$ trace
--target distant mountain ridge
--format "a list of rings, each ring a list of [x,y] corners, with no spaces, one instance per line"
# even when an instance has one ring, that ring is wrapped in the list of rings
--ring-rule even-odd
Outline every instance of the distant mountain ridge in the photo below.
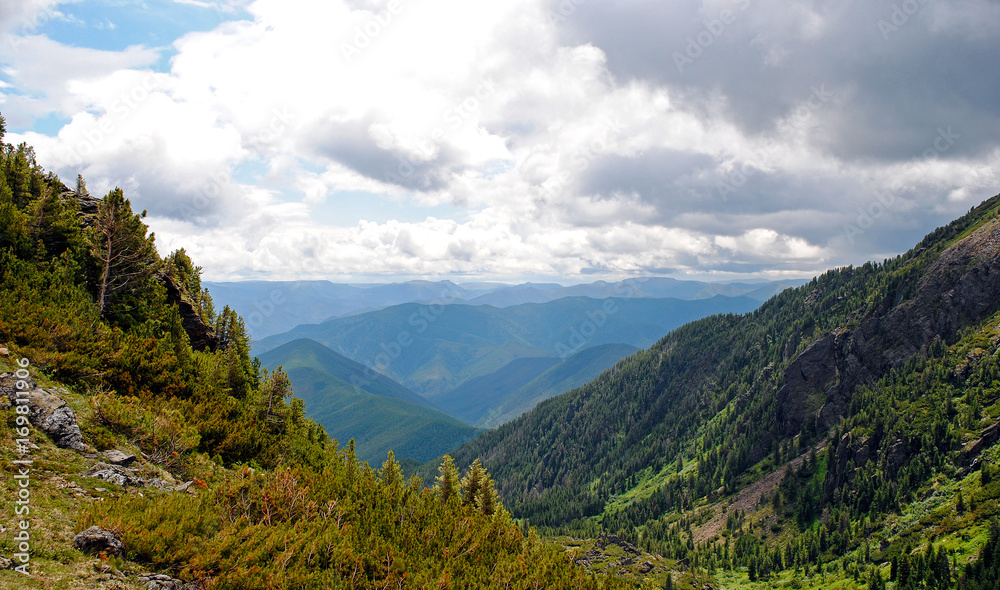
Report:
[[[528,303],[545,303],[567,297],[581,296],[599,299],[614,297],[647,298],[707,299],[715,295],[744,296],[762,302],[784,289],[800,285],[803,281],[783,281],[755,283],[714,283],[658,277],[640,277],[613,283],[598,281],[588,284],[565,286],[553,283],[527,283],[516,285],[497,283],[455,283],[451,281],[414,281],[384,284],[345,284],[326,281],[283,281],[207,282],[203,283],[217,301],[223,301],[243,316],[249,330],[255,341],[284,332],[298,325],[320,323],[330,319],[374,311],[390,306],[414,302],[423,303],[487,305],[506,307]]]
[[[667,332],[689,321],[717,313],[743,313],[755,309],[759,303],[751,298],[718,296],[708,299],[687,301],[675,299],[629,298],[594,299],[583,297],[571,297],[540,304],[526,304],[504,308],[466,305],[424,305],[409,303],[359,315],[330,320],[321,324],[299,326],[286,333],[255,342],[255,352],[263,352],[298,338],[310,338],[355,361],[374,368],[419,394],[431,397],[455,388],[469,379],[498,371],[516,359],[526,357],[567,357],[586,348],[606,344],[625,344],[638,348],[649,346]]]

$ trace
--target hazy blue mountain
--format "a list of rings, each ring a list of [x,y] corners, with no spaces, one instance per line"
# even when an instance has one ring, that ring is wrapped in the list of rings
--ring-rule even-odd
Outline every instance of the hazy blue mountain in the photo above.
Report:
[[[309,339],[297,339],[259,356],[262,363],[272,369],[282,366],[288,374],[296,396],[305,401],[307,416],[322,424],[331,437],[344,444],[351,438],[355,440],[358,457],[373,464],[380,464],[391,448],[398,457],[426,461],[474,438],[480,431],[434,408],[427,401],[401,385]]]
[[[292,281],[282,282],[249,281],[245,282],[207,282],[203,284],[209,290],[218,307],[229,305],[243,317],[253,338],[258,339],[286,331],[300,324],[318,323],[331,318],[367,310],[375,310],[408,302],[439,302],[448,303],[478,296],[489,289],[463,288],[449,281],[415,281],[385,284],[339,284],[326,281]]]
[[[526,357],[567,357],[583,349],[604,344],[624,343],[639,348],[646,348],[671,330],[692,320],[719,313],[742,313],[755,309],[760,303],[748,297],[718,297],[688,302],[680,299],[620,298],[599,299],[572,297],[541,304],[527,304],[503,308],[489,306],[404,304],[354,316],[334,319],[319,324],[299,326],[288,332],[263,339],[255,344],[255,351],[261,353],[298,338],[311,338],[364,365],[372,367],[422,395],[431,396],[454,389],[469,379],[498,371],[516,359]]]
[[[569,391],[592,381],[604,371],[623,359],[639,351],[636,347],[625,344],[617,343],[601,345],[585,349],[554,365],[536,378],[517,389],[508,393],[500,403],[493,407],[476,421],[476,425],[486,428],[493,428],[514,419],[533,408],[542,401]]]
[[[714,283],[682,280],[660,277],[629,279],[614,283],[598,281],[592,283],[567,286],[552,284],[527,284],[503,288],[497,288],[472,299],[468,299],[468,303],[476,305],[489,305],[504,307],[529,303],[543,303],[567,297],[588,297],[598,299],[617,297],[640,298],[673,298],[689,300],[710,298],[719,295],[731,297],[746,296],[762,302],[787,288],[803,285],[804,280],[754,283]]]
[[[509,363],[499,370],[492,373],[467,380],[455,389],[432,396],[434,403],[444,411],[471,424],[476,424],[488,413],[505,402],[508,395],[530,383],[561,361],[557,356],[550,357],[537,357],[519,358]]]
[[[552,357],[519,358],[493,373],[470,379],[455,389],[430,397],[435,405],[446,412],[471,424],[483,427],[494,427],[512,419],[529,410],[539,402],[572,389],[588,382],[623,358],[637,352],[638,348],[625,344],[616,343],[601,345],[585,349],[564,359]]]
[[[764,283],[712,283],[657,277],[630,279],[615,283],[600,281],[587,284],[564,286],[553,283],[527,283],[516,285],[497,283],[469,283],[457,284],[450,281],[413,281],[385,284],[340,284],[324,281],[271,282],[262,281],[205,283],[219,307],[226,303],[242,315],[252,336],[256,340],[287,331],[299,325],[319,323],[332,318],[361,314],[405,303],[464,303],[505,307],[530,303],[545,303],[568,297],[612,298],[654,298],[707,299],[719,294],[731,297],[746,296],[762,302],[786,288],[800,285],[804,281],[787,281]]]

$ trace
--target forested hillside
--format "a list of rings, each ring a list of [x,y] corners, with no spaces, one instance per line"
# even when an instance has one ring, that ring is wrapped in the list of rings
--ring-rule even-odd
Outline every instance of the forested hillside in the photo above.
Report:
[[[243,320],[226,305],[220,311],[200,283],[200,270],[181,249],[161,258],[152,234],[119,188],[98,199],[90,196],[82,179],[71,189],[38,166],[30,146],[3,144],[4,126],[0,116],[0,369],[0,406],[5,424],[0,449],[6,474],[0,485],[4,499],[30,496],[30,520],[5,510],[3,530],[30,530],[30,543],[5,534],[0,541],[0,588],[392,588],[456,587],[567,588],[623,587],[618,581],[589,575],[513,523],[497,496],[488,473],[477,464],[462,477],[450,462],[443,462],[437,483],[426,490],[418,479],[405,480],[391,452],[378,471],[356,460],[353,442],[340,450],[319,425],[305,418],[302,401],[294,399],[285,373],[265,370],[250,354]],[[26,469],[12,461],[31,456],[27,493],[14,477]]]
[[[296,393],[305,403],[309,416],[324,427],[328,434],[338,440],[355,440],[358,459],[378,464],[391,449],[399,459],[410,459],[419,464],[439,456],[474,438],[481,431],[435,408],[423,398],[385,377],[340,355],[312,340],[301,339],[283,345],[259,356],[264,367],[281,368],[287,373]]]
[[[983,572],[997,564],[990,522],[997,517],[1000,486],[996,481],[1000,430],[1000,196],[930,234],[908,254],[882,262],[832,270],[797,289],[784,291],[750,314],[713,316],[676,329],[648,350],[623,360],[590,384],[540,404],[531,412],[484,435],[453,453],[461,465],[481,456],[513,514],[554,532],[591,536],[610,531],[651,551],[681,560],[727,584],[799,584],[803,580],[840,587],[885,587],[883,578],[902,588],[978,588],[996,582]],[[966,565],[981,551],[983,566]]]

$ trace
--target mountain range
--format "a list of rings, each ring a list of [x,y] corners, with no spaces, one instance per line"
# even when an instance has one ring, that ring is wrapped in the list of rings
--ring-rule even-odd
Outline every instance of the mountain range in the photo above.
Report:
[[[377,310],[406,303],[491,305],[495,307],[506,307],[527,303],[544,303],[567,297],[580,296],[601,299],[610,297],[704,299],[719,295],[734,297],[743,296],[762,302],[786,288],[799,285],[803,281],[786,281],[751,283],[714,283],[658,277],[644,277],[609,283],[604,281],[568,286],[551,283],[527,283],[515,285],[485,282],[457,284],[451,281],[431,281],[421,280],[384,284],[348,284],[325,281],[274,281],[204,282],[205,286],[220,303],[230,306],[243,317],[252,336],[257,340],[281,333],[301,324],[321,323],[330,319]]]

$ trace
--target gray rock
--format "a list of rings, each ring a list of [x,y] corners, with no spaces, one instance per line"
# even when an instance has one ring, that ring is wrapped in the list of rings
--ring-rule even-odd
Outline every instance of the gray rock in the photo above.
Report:
[[[197,590],[198,586],[178,579],[173,578],[167,575],[154,573],[142,573],[138,575],[138,580],[143,586],[149,590]]]
[[[147,482],[141,478],[137,477],[132,470],[116,465],[112,465],[105,463],[98,463],[89,470],[83,475],[90,477],[107,481],[122,487],[146,487]]]
[[[38,387],[36,382],[30,378],[24,381],[28,383],[27,395],[29,411],[28,417],[30,422],[49,436],[57,446],[84,452],[88,450],[85,444],[73,411],[62,398]],[[0,395],[4,396],[12,403],[16,403],[19,391],[16,386],[18,379],[13,373],[2,373],[0,377]]]
[[[127,467],[133,463],[138,459],[133,455],[127,454],[119,450],[109,450],[102,453],[101,454],[109,463]]]
[[[75,535],[73,540],[75,546],[83,552],[95,554],[103,552],[109,554],[121,556],[125,555],[125,546],[113,533],[95,526],[93,526]]]

